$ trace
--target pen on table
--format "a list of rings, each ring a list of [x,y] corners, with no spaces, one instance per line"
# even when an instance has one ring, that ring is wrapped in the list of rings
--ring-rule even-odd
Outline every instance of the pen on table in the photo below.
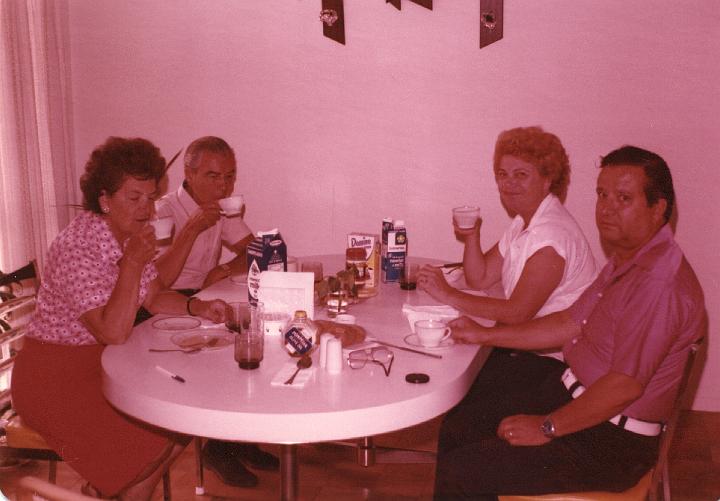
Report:
[[[184,383],[186,382],[184,378],[176,374],[171,372],[164,368],[157,365],[155,367],[157,371],[166,375],[179,382]]]
[[[416,350],[393,344],[382,341],[375,339],[370,340],[379,344],[410,352],[423,355],[434,358],[443,359],[441,355],[430,353],[424,351]]]

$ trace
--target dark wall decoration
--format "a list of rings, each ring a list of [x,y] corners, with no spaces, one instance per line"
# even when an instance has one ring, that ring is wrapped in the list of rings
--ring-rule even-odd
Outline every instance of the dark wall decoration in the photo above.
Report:
[[[480,0],[480,49],[503,38],[503,0]],[[322,0],[322,9],[319,17],[323,24],[323,35],[345,45],[344,17],[344,9],[343,0]],[[433,0],[409,0],[430,10],[433,10]],[[402,0],[384,0],[400,11]]]
[[[323,24],[323,35],[345,45],[344,15],[344,9],[343,0],[322,0],[322,9],[320,15],[320,19]]]

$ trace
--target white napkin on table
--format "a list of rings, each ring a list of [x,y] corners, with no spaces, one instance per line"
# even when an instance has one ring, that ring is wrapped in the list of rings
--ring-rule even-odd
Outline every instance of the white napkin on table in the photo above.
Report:
[[[310,367],[306,369],[301,369],[295,378],[292,384],[286,385],[284,384],[293,374],[297,369],[297,363],[293,361],[284,364],[271,381],[271,386],[281,386],[289,388],[303,388],[311,377],[316,367]]]
[[[460,316],[460,312],[451,306],[445,305],[416,306],[405,303],[402,308],[402,311],[408,320],[412,332],[415,333],[415,322],[421,320],[438,320],[447,322]]]

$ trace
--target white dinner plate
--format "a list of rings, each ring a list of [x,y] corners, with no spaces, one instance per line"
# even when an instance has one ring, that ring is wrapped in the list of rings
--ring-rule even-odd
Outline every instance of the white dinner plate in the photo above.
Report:
[[[189,317],[170,317],[166,318],[158,319],[151,323],[153,327],[160,330],[171,331],[185,331],[197,328],[201,325],[201,321],[197,318]]]
[[[184,349],[200,348],[204,350],[210,350],[221,349],[234,343],[234,335],[229,330],[218,328],[215,329],[209,328],[174,334],[170,339],[176,345]]]
[[[451,346],[455,344],[453,339],[451,338],[446,339],[440,342],[439,346],[431,347],[425,346],[421,344],[417,335],[418,334],[410,334],[404,337],[404,342],[411,346],[429,350],[434,350],[446,348]]]

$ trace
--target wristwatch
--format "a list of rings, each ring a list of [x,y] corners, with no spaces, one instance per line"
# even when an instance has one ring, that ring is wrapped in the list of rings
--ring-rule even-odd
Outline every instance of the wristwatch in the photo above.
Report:
[[[548,415],[542,424],[540,428],[544,436],[551,439],[555,437],[556,432],[554,424]]]

